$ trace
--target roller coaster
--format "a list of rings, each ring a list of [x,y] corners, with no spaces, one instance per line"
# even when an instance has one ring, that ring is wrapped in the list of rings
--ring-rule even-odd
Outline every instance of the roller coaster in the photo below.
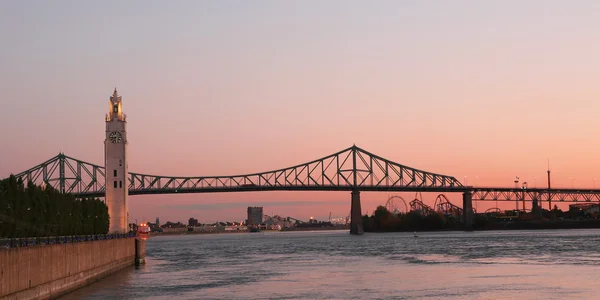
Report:
[[[409,204],[411,208],[411,212],[412,211],[416,212],[422,215],[428,215],[436,213],[434,209],[427,205],[422,201],[422,195],[420,192],[416,192],[415,199],[410,202]]]
[[[490,208],[485,211],[485,214],[498,214],[498,215],[502,213],[502,210],[498,209],[500,208],[494,207],[492,208]]]
[[[422,201],[422,195],[420,192],[416,192],[415,199],[409,202],[408,205],[404,198],[398,195],[389,196],[385,206],[387,210],[394,214],[407,213],[410,211],[415,212],[422,215],[437,214],[447,217],[451,216],[458,218],[462,217],[463,209],[453,204],[444,194],[439,194],[436,198],[433,208]],[[472,212],[476,213],[475,207]]]
[[[459,218],[462,215],[463,209],[451,203],[447,197],[443,194],[439,194],[436,198],[434,206],[436,210],[436,212],[442,215],[447,216],[451,216]]]

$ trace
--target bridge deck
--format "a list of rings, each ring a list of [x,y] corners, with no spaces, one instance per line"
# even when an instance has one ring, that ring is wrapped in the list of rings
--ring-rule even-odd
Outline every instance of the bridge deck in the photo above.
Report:
[[[350,191],[411,192],[462,193],[470,191],[474,201],[502,200],[549,201],[582,202],[600,201],[600,190],[592,189],[555,189],[531,188],[526,189],[499,187],[480,187],[464,186],[454,177],[424,171],[399,164],[364,150],[355,145],[336,153],[310,162],[279,170],[232,176],[203,176],[193,177],[163,176],[132,173],[128,175],[130,195],[161,194],[244,192],[273,191]],[[82,197],[104,197],[106,168],[69,157],[61,153],[45,162],[16,175],[25,184],[50,185],[60,191]]]

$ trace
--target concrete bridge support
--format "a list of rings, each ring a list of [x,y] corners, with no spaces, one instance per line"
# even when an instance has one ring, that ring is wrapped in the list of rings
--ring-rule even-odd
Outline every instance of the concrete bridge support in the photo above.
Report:
[[[532,203],[532,214],[534,215],[535,219],[541,220],[542,218],[542,209],[540,204],[537,198],[537,196],[534,196]]]
[[[463,193],[463,226],[464,230],[472,230],[473,228],[473,218],[472,199],[472,195],[471,191],[468,191]]]
[[[355,234],[359,235],[364,233],[362,221],[361,205],[360,198],[360,193],[357,189],[351,192],[351,213],[350,230],[350,234]]]

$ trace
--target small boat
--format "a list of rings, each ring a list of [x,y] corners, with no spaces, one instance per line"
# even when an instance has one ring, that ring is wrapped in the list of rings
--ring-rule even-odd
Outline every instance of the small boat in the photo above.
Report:
[[[138,231],[137,231],[139,236],[147,238],[149,236],[150,230],[151,232],[149,225],[145,223],[141,223],[138,227]]]
[[[414,237],[418,237],[417,233],[416,232],[415,230],[414,232]]]

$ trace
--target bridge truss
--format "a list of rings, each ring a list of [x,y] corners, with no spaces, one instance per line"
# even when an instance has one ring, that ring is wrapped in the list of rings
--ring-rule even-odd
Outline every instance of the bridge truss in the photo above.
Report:
[[[501,188],[472,188],[472,200],[477,201],[522,201],[531,202],[535,199],[539,202],[593,202],[600,203],[600,190],[568,189],[539,189],[535,188],[531,189]]]
[[[129,195],[180,193],[198,193],[287,190],[349,191],[353,190],[368,191],[464,191],[465,187],[454,177],[423,171],[396,163],[366,151],[356,146],[352,146],[336,153],[310,162],[279,170],[235,176],[208,176],[188,177],[164,176],[133,173],[128,173]],[[50,185],[62,192],[69,193],[84,197],[89,196],[100,197],[104,196],[106,171],[103,167],[72,158],[61,153],[47,161],[21,173],[14,175],[26,183],[31,182],[38,185]]]
[[[37,185],[44,186],[48,185],[62,192],[80,195],[99,195],[104,193],[105,189],[105,168],[103,167],[75,159],[60,153],[54,157],[30,169],[15,175],[17,178],[22,180],[24,184],[33,183]]]

